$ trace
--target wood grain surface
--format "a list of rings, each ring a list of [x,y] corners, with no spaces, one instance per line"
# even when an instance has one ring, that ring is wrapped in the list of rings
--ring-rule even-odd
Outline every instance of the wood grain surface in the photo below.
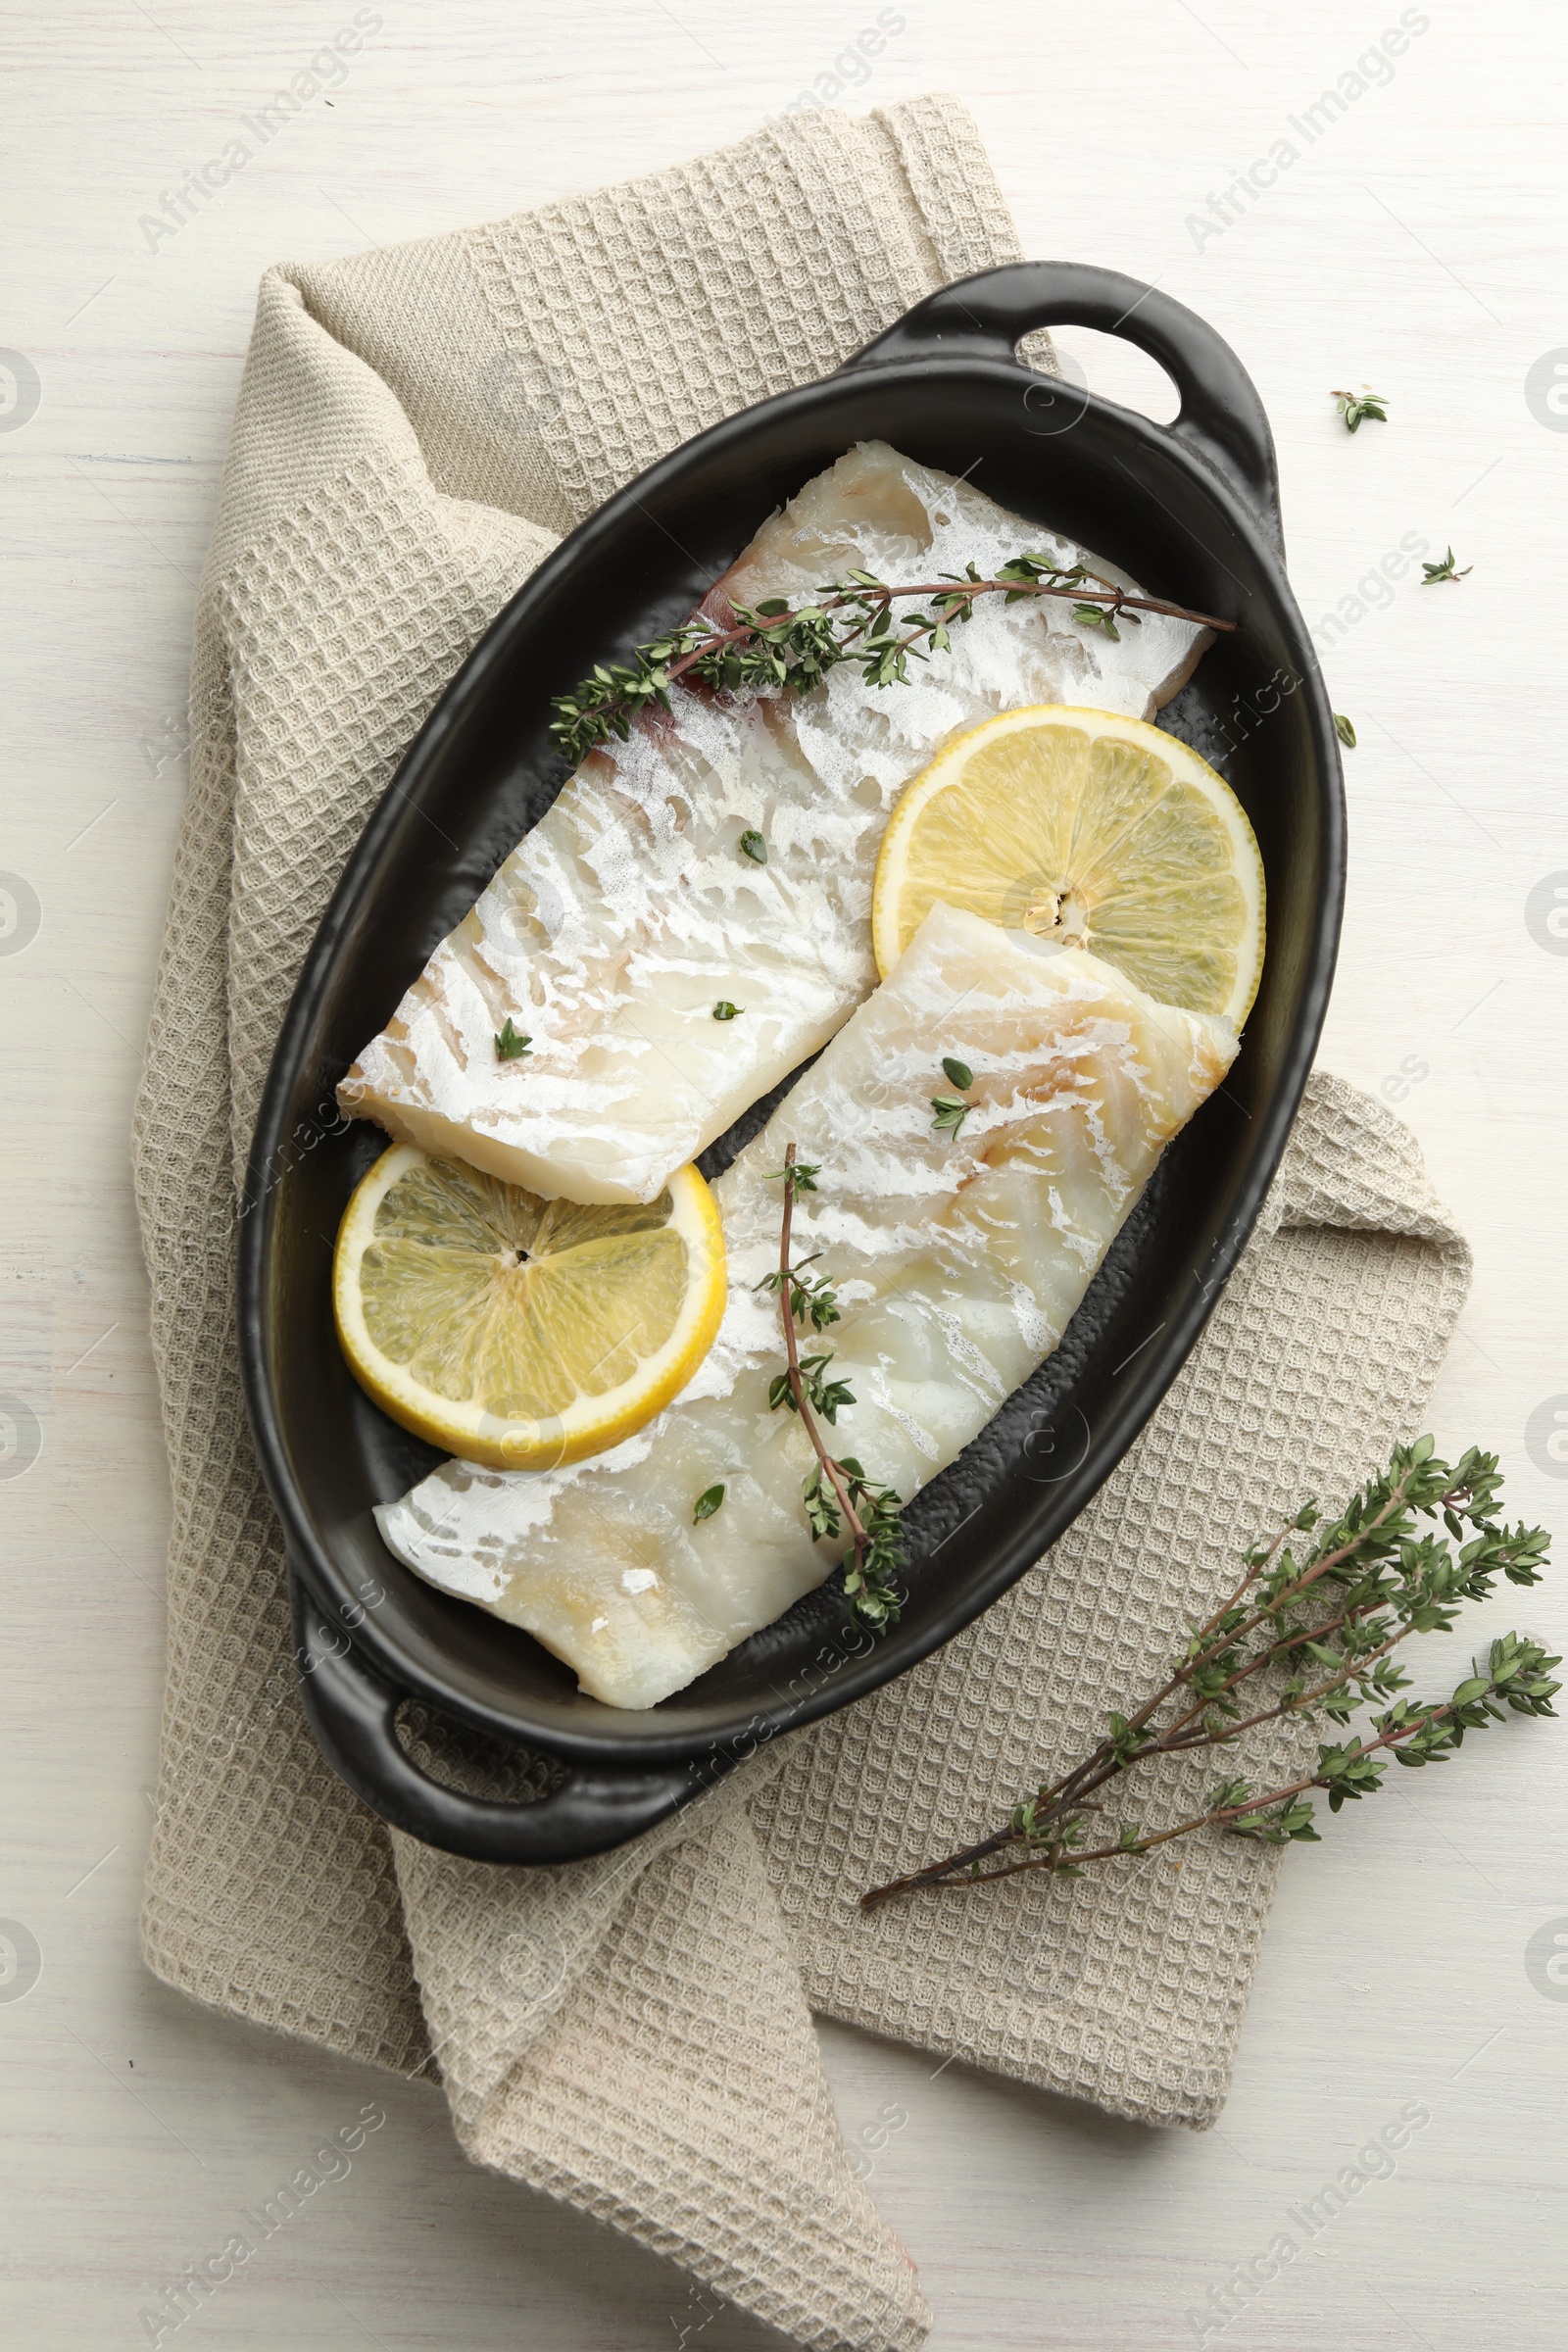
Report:
[[[141,222],[346,21],[303,0],[39,0],[7,8],[6,307],[0,318],[6,751],[1,857],[0,1514],[7,1722],[0,1962],[6,2184],[0,2301],[11,2342],[75,2352],[147,2342],[140,2310],[371,2098],[387,2115],[352,2165],[180,2331],[186,2341],[307,2352],[354,2346],[734,2352],[777,2340],[612,2234],[464,2164],[438,2096],[197,2011],[141,1971],[135,1931],[161,1696],[167,1485],[129,1186],[127,1128],[185,771],[181,715],[193,597],[261,270],[432,232],[667,164],[745,133],[808,89],[856,108],[948,87],[974,108],[1030,253],[1103,263],[1157,283],[1212,319],[1255,375],[1279,437],[1291,567],[1339,707],[1353,718],[1349,915],[1323,1059],[1398,1107],[1476,1247],[1476,1285],[1435,1408],[1440,1441],[1495,1446],[1517,1508],[1568,1534],[1568,815],[1560,692],[1568,424],[1563,17],[1557,7],[1137,0],[1094,11],[1048,0],[913,1],[861,80],[850,48],[871,0],[761,10],[664,0],[389,0],[350,69],[190,220],[151,242]],[[1225,2117],[1210,2135],[1155,2135],[836,2028],[822,2037],[841,2116],[936,2305],[936,2352],[1155,2352],[1203,2340],[1262,2352],[1556,2347],[1568,2329],[1564,2127],[1568,1996],[1568,1735],[1525,1724],[1334,1823],[1324,1844],[1290,1856]],[[1290,2221],[1408,2105],[1430,2118],[1312,2236]],[[1168,416],[1169,387],[1133,354],[1070,331],[1061,339],[1097,388]],[[1568,1636],[1562,1586],[1495,1601],[1487,1621]],[[1390,396],[1392,422],[1346,435],[1329,393],[1368,383]],[[1421,587],[1394,559],[1419,541],[1475,568],[1459,586]],[[1265,2276],[1282,2231],[1303,2250]]]

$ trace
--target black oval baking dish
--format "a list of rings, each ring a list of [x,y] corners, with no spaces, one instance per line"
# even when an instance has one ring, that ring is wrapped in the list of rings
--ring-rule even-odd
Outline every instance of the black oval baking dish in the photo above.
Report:
[[[1284,575],[1273,445],[1257,393],[1230,349],[1195,314],[1135,280],[1087,267],[1029,263],[965,279],[921,303],[838,373],[771,399],[698,435],[609,501],[553,554],[499,615],[419,732],[351,859],[308,956],[283,1027],[257,1126],[241,1230],[238,1323],[246,1395],[261,1461],[287,1538],[305,1705],[324,1754],[382,1817],[436,1846],[495,1862],[553,1862],[605,1849],[649,1827],[770,1736],[825,1715],[899,1676],[967,1625],[1036,1561],[1092,1496],[1147,1420],[1192,1348],[1250,1231],[1285,1144],[1319,1035],[1339,939],[1345,834],[1338,744],[1309,639]],[[1053,1358],[907,1512],[913,1551],[903,1622],[879,1641],[855,1628],[836,1578],[682,1691],[646,1713],[615,1710],[579,1692],[571,1673],[524,1633],[421,1583],[382,1545],[370,1505],[404,1492],[438,1458],[379,1413],[351,1377],[333,1336],[329,1281],[333,1237],[351,1190],[385,1139],[334,1117],[333,1087],[510,850],[552,803],[567,767],[549,738],[550,697],[687,613],[772,510],[856,442],[870,437],[973,481],[997,501],[1128,567],[1154,593],[1234,620],[1164,719],[1224,769],[1254,824],[1266,869],[1269,938],[1262,989],[1228,1082],[1171,1148]],[[403,1749],[394,1717],[410,1694],[559,1761],[554,1792],[531,1804],[490,1802],[434,1783]],[[1169,428],[1028,369],[1014,356],[1026,332],[1063,322],[1124,335],[1166,368],[1182,403]]]

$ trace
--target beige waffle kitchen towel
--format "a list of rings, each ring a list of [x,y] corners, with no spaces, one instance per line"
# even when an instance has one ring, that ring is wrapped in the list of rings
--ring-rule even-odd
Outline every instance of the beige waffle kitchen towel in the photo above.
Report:
[[[1000,1607],[925,1668],[871,1703],[757,1758],[684,1813],[621,1853],[538,1874],[478,1867],[390,1835],[325,1769],[296,1700],[281,1545],[246,1436],[232,1335],[236,1190],[266,1068],[298,964],[349,850],[417,725],[495,612],[567,526],[675,442],[745,404],[829,369],[944,279],[1018,257],[1012,228],[969,119],[954,101],[928,97],[863,120],[804,115],[686,168],[494,225],[265,279],[196,621],[191,774],[137,1123],[137,1175],[173,1488],[169,1673],[158,1815],[143,1916],[149,1965],[205,2002],[440,2083],[470,2155],[613,2225],[809,2346],[917,2345],[927,2317],[910,2262],[880,2221],[840,2140],[810,2029],[811,2006],[1155,2123],[1211,2121],[1220,2101],[1278,1860],[1233,1841],[1100,1882],[857,1913],[859,1888],[976,1830],[1161,1661],[1184,1611],[1205,1606],[1230,1575],[1234,1550],[1310,1489],[1337,1499],[1421,1413],[1465,1285],[1467,1260],[1397,1123],[1333,1080],[1316,1080],[1259,1236],[1170,1399],[1095,1507]],[[416,1712],[408,1735],[431,1768],[466,1785],[528,1793],[531,1768]]]

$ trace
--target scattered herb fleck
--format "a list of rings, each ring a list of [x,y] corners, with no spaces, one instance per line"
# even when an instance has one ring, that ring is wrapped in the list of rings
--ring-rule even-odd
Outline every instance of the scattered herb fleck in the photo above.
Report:
[[[1454,553],[1449,545],[1443,562],[1437,564],[1423,563],[1423,584],[1434,584],[1440,581],[1451,580],[1456,582],[1469,574],[1473,566],[1456,569]]]
[[[496,1055],[499,1060],[508,1061],[529,1055],[531,1052],[531,1036],[517,1032],[509,1014],[501,1032],[494,1036]]]
[[[724,1501],[726,1489],[724,1483],[718,1483],[706,1490],[697,1499],[693,1513],[694,1524],[699,1524],[710,1517],[716,1512]]]
[[[765,866],[768,860],[767,845],[761,833],[755,829],[749,828],[741,834],[738,845],[740,852],[758,864]]]
[[[953,1085],[961,1092],[967,1092],[974,1083],[972,1070],[958,1058],[952,1056],[944,1056],[942,1064],[945,1074]]]
[[[1348,748],[1355,749],[1357,740],[1354,725],[1346,714],[1335,712],[1334,717],[1335,731],[1340,742]]]
[[[1368,390],[1359,395],[1337,389],[1333,395],[1338,405],[1338,412],[1349,432],[1354,433],[1365,419],[1387,421],[1386,396]]]
[[[718,1000],[712,1009],[712,1019],[727,1023],[739,1016],[746,1009],[726,1000]]]

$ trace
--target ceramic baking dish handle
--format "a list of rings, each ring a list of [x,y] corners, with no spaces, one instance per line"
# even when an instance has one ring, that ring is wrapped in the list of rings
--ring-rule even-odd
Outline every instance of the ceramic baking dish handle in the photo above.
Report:
[[[564,1782],[543,1799],[519,1805],[474,1797],[432,1780],[413,1761],[396,1735],[396,1714],[406,1695],[383,1677],[317,1606],[296,1571],[291,1577],[294,1631],[302,1699],[315,1737],[329,1763],[369,1807],[393,1826],[447,1851],[487,1862],[533,1865],[579,1858],[617,1846],[662,1820],[717,1776],[715,1770],[692,1763],[640,1772],[569,1765]]]
[[[1120,336],[1146,351],[1171,377],[1181,397],[1180,413],[1168,429],[1207,459],[1236,489],[1283,553],[1277,466],[1272,436],[1258,393],[1231,348],[1204,320],[1169,296],[1117,271],[1069,263],[1028,262],[996,269],[956,281],[922,301],[847,365],[852,368],[939,357],[1013,358],[1020,338],[1041,327],[1074,323]],[[1033,377],[1025,398],[1042,407],[1046,430],[1068,431],[1088,397],[1072,384],[1021,371]]]

